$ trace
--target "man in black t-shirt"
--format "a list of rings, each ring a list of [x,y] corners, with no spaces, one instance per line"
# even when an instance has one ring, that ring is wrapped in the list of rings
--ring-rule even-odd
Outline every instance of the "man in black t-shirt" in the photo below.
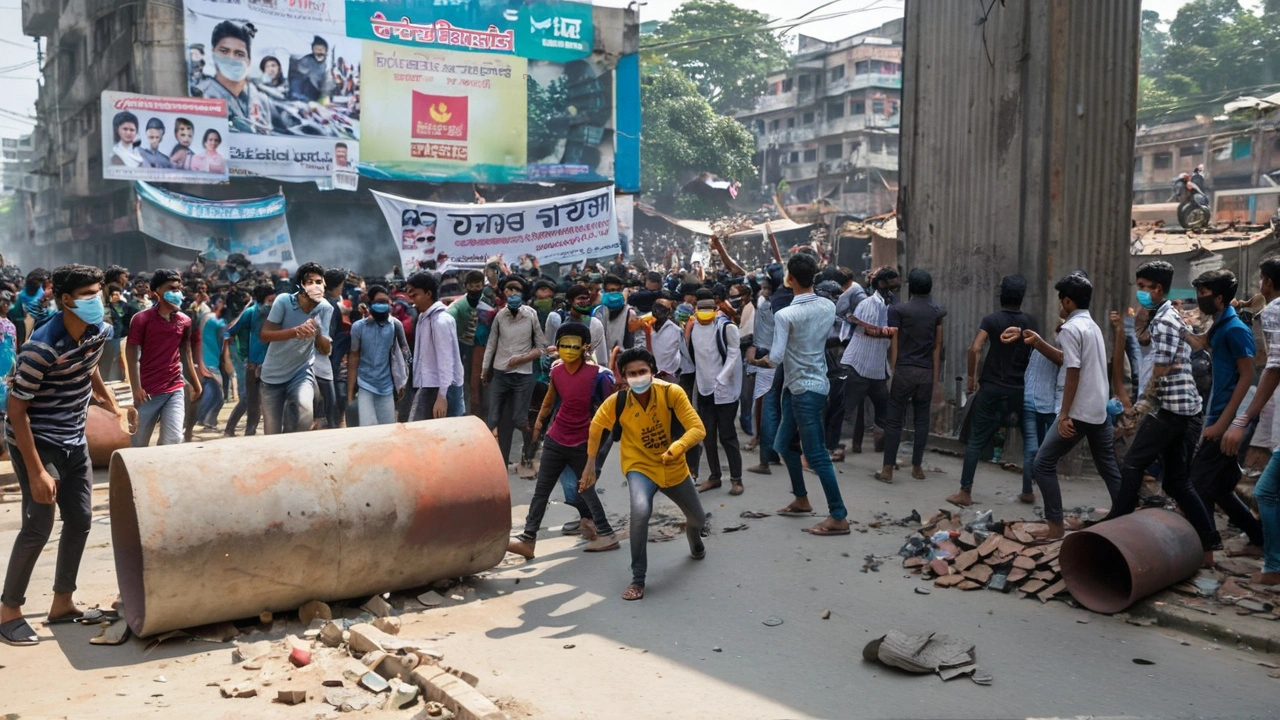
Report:
[[[1020,309],[1026,290],[1026,280],[1015,275],[1002,278],[1000,288],[1001,309],[985,317],[968,352],[968,370],[967,393],[976,393],[971,400],[974,406],[969,415],[970,427],[959,492],[947,498],[948,502],[964,507],[972,505],[971,489],[981,454],[1010,412],[1021,414],[1025,372],[1032,349],[1024,343],[1000,343],[1000,337],[1009,327],[1038,331],[1036,321]],[[989,341],[989,347],[982,371],[980,383],[977,371],[983,348]]]

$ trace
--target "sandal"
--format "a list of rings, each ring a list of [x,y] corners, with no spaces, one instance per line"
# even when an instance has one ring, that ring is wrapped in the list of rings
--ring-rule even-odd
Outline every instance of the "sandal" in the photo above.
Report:
[[[776,512],[779,515],[789,517],[809,517],[814,516],[815,512],[811,509],[796,508],[794,503],[793,503]]]
[[[845,451],[841,449],[837,449],[830,452],[830,458],[832,462],[843,462],[845,459]]]
[[[71,613],[59,616],[55,618],[51,617],[47,617],[44,622],[45,626],[85,622],[86,623],[94,623],[102,620],[102,613],[100,609],[95,608],[85,612],[83,612],[77,609]]]
[[[626,601],[634,601],[642,599],[644,596],[644,586],[636,583],[631,583],[622,594],[622,599]]]
[[[818,536],[839,536],[851,534],[851,528],[847,527],[842,528],[827,526],[825,522],[806,529],[803,532]]]
[[[38,644],[39,640],[37,634],[25,618],[17,618],[0,625],[0,640],[12,646],[32,646]]]

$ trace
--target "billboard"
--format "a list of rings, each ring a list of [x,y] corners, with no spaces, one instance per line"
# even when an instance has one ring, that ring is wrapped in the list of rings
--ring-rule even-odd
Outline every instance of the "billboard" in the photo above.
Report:
[[[157,182],[172,182],[209,184],[228,182],[228,170],[226,150],[227,122],[227,104],[222,100],[157,97],[105,90],[101,97],[102,116],[103,174],[104,179]]]
[[[613,186],[585,192],[542,200],[508,203],[456,204],[419,201],[372,191],[397,242],[402,267],[406,273],[428,261],[468,264],[483,263],[490,257],[501,254],[509,259],[531,254],[543,263],[570,262],[616,255],[620,250]]]
[[[283,194],[266,198],[232,201],[213,201],[166,191],[140,181],[136,186],[140,232],[170,245],[197,252],[209,258],[222,259],[233,253],[242,253],[255,265],[262,267],[296,269],[298,265],[293,249],[285,215],[286,203]]]
[[[261,175],[288,181],[328,180],[333,176],[335,157],[341,149],[352,166],[359,161],[361,43],[345,36],[345,10],[343,2],[301,2],[297,0],[188,0],[185,4],[185,36],[188,53],[188,89],[191,96],[226,100],[231,133],[227,141],[231,175]]]

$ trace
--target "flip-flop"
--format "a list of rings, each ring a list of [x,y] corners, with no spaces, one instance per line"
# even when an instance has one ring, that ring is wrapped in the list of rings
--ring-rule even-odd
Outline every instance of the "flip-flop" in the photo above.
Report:
[[[785,508],[777,512],[778,516],[793,517],[811,517],[816,515],[815,511],[811,510],[806,511],[796,510],[792,510]]]
[[[43,623],[45,626],[76,623],[80,622],[97,609],[92,609],[81,613],[73,615],[66,615],[55,618],[46,618]],[[97,620],[101,620],[101,611],[98,610],[96,616]],[[93,622],[91,619],[89,622]]]
[[[39,640],[37,634],[25,618],[19,618],[0,624],[0,640],[12,646],[30,646],[38,644]]]
[[[804,529],[804,532],[817,536],[839,536],[851,534],[851,528],[838,529],[828,528],[818,525],[811,528]]]
[[[633,583],[634,584],[629,585],[622,595],[622,599],[626,601],[634,601],[643,599],[644,595],[644,586]]]
[[[118,617],[115,613],[111,613],[111,617],[108,617],[108,613],[98,608],[90,608],[84,612],[81,616],[71,621],[78,624],[93,625],[100,624],[116,617]]]

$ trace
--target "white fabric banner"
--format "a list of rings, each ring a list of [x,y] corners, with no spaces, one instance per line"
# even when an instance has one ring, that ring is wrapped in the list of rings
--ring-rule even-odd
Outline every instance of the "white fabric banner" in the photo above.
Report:
[[[457,204],[418,201],[372,191],[397,241],[403,271],[408,274],[425,262],[484,263],[488,258],[501,254],[507,262],[514,264],[521,255],[533,255],[540,263],[575,262],[595,258],[616,256],[620,249],[613,185],[591,191],[542,200],[511,203]]]

